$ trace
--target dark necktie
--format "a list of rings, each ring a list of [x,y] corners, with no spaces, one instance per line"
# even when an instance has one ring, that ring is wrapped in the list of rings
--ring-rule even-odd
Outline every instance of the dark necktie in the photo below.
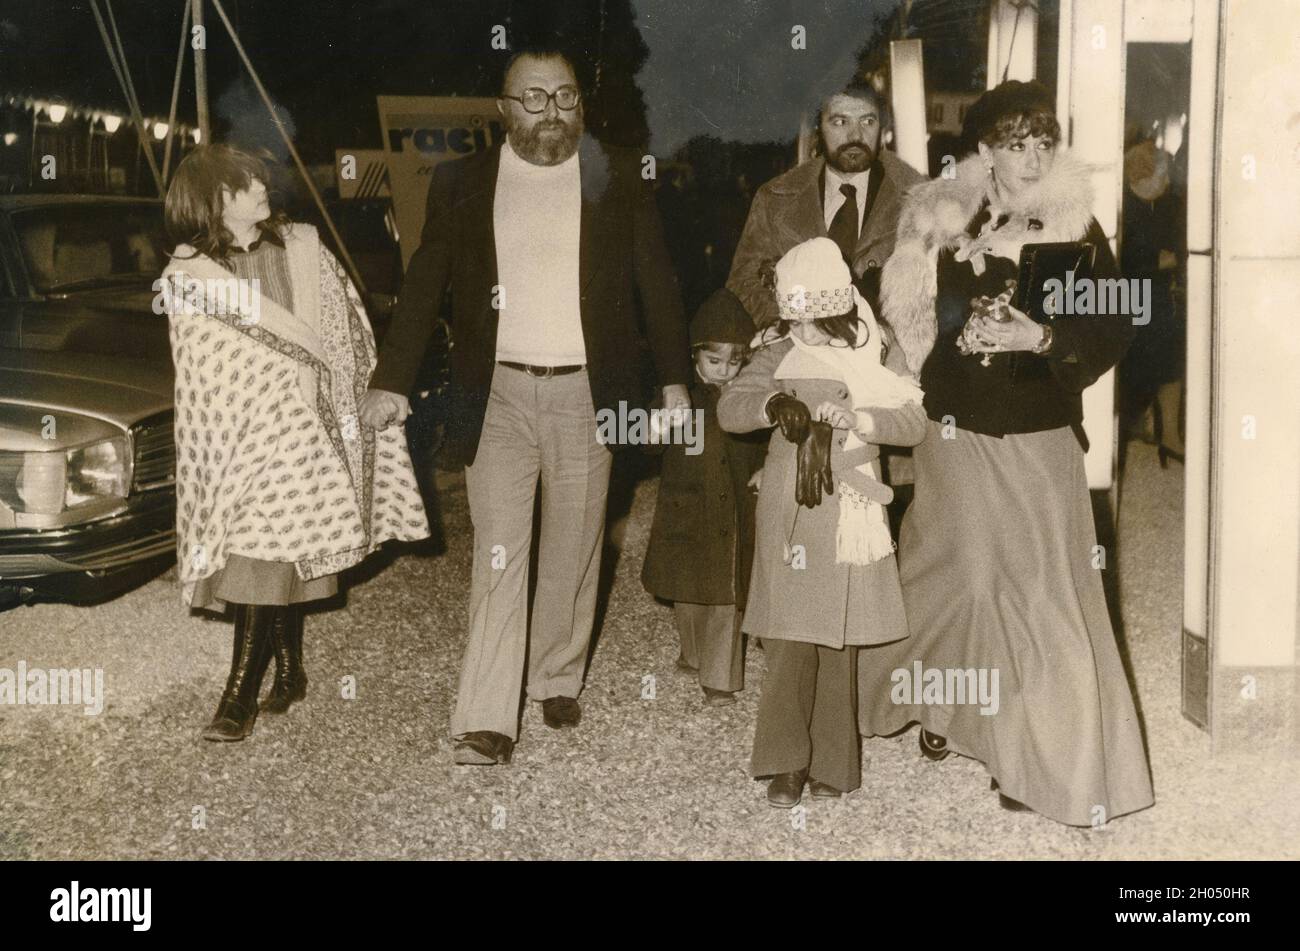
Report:
[[[828,229],[828,235],[839,247],[845,260],[851,264],[858,239],[858,208],[855,185],[845,183],[840,186],[840,191],[846,198],[835,214]]]

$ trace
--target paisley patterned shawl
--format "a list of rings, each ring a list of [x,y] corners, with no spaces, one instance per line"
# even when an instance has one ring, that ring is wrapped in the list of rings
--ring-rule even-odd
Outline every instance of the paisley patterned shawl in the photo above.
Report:
[[[376,431],[360,425],[357,413],[375,362],[375,343],[358,294],[338,261],[321,245],[314,227],[295,223],[285,236],[294,306],[293,312],[245,287],[242,297],[229,291],[236,276],[187,246],[178,247],[163,276],[176,376],[177,518],[178,563],[184,604],[191,603],[195,583],[222,568],[232,553],[269,561],[293,562],[303,580],[333,574],[360,561],[386,539],[414,540],[428,536],[427,520],[401,428]]]

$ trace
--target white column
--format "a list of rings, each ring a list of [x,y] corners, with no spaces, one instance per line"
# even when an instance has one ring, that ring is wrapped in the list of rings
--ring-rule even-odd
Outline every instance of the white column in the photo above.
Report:
[[[922,45],[921,40],[900,40],[890,42],[890,80],[896,152],[899,158],[924,174],[929,175]]]
[[[992,0],[988,42],[988,65],[986,86],[991,89],[1002,82],[1004,71],[1007,79],[1026,81],[1036,78],[1038,15],[1036,6],[1024,0]]]
[[[1122,4],[1111,0],[1075,0],[1063,6],[1061,26],[1062,58],[1070,72],[1067,112],[1058,117],[1074,154],[1093,166],[1094,214],[1114,250],[1121,193],[1125,66]],[[1084,427],[1091,444],[1085,460],[1090,489],[1110,489],[1114,477],[1116,430],[1113,369],[1083,393]]]
[[[1215,330],[1213,344],[1213,419],[1211,432],[1210,619],[1212,662],[1212,733],[1216,749],[1251,748],[1295,752],[1300,736],[1296,672],[1300,546],[1300,345],[1293,313],[1300,294],[1300,196],[1294,186],[1300,162],[1300,91],[1295,64],[1300,61],[1299,17],[1293,0],[1228,0],[1223,16],[1220,73]]]
[[[1216,121],[1215,116],[1218,81],[1219,6],[1217,0],[1195,0],[1192,23],[1191,78],[1186,147],[1188,151],[1187,218],[1188,259],[1186,296],[1187,344],[1185,431],[1184,574],[1183,631],[1203,640],[1208,639],[1207,601],[1208,597],[1209,517],[1212,323],[1214,310],[1212,270]]]

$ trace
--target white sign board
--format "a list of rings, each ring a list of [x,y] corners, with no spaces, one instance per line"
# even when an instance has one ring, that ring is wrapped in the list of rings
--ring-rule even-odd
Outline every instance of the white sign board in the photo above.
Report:
[[[490,148],[504,139],[505,133],[493,98],[378,96],[377,101],[391,187],[400,237],[404,266],[408,264],[420,242],[430,177],[437,164]]]

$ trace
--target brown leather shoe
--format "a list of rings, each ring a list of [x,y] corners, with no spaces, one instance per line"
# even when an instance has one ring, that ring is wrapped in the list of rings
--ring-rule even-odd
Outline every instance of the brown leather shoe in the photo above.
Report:
[[[475,731],[466,734],[456,742],[454,750],[454,762],[459,765],[485,765],[508,764],[511,758],[514,742],[506,735],[491,731]]]
[[[814,798],[839,798],[842,794],[840,790],[828,784],[814,780],[810,780],[808,787],[809,791]]]
[[[772,806],[780,808],[791,808],[800,802],[807,775],[807,769],[798,771],[779,774],[773,776],[768,785],[767,794],[768,801]]]
[[[705,705],[711,707],[720,707],[735,704],[737,699],[735,692],[716,689],[708,687],[703,687],[704,699]]]
[[[581,708],[576,698],[562,697],[553,697],[543,701],[543,709],[544,721],[547,726],[554,729],[572,728],[577,726],[581,717]]]

